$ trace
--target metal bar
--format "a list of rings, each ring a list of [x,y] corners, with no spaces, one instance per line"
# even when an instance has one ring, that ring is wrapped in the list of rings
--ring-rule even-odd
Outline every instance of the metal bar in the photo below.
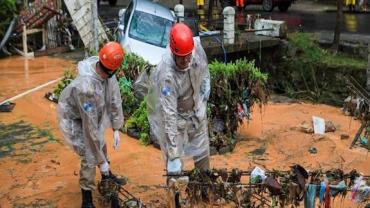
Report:
[[[120,193],[125,196],[125,198],[129,199],[130,200],[134,200],[141,205],[140,206],[140,207],[144,207],[145,208],[146,206],[141,200],[137,198],[121,186],[120,185],[119,192]]]
[[[270,201],[264,197],[258,195],[252,194],[251,195],[251,196],[260,201],[261,201],[262,204],[268,205],[270,205],[265,202],[269,202],[271,205],[271,201]]]
[[[274,31],[274,29],[270,28],[266,29],[245,29],[244,31],[248,32],[252,32],[267,31]]]

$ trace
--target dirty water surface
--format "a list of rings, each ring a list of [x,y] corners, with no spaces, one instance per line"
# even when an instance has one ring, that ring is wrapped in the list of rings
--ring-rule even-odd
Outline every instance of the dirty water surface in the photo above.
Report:
[[[47,57],[29,58],[20,57],[14,56],[16,57],[12,57],[4,58],[0,59],[0,102],[24,92],[25,91],[61,77],[65,69],[72,68],[76,68],[72,61],[56,58]]]

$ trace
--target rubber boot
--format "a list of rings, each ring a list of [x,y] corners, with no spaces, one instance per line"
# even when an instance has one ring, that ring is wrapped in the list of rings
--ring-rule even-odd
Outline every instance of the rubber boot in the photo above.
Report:
[[[81,189],[82,195],[82,203],[81,208],[95,208],[94,204],[93,203],[92,194],[91,190],[87,190]]]

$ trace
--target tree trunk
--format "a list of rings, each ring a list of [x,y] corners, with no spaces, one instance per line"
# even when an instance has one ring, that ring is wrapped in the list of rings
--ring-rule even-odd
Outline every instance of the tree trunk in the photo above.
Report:
[[[334,39],[332,49],[336,52],[338,52],[339,48],[340,36],[341,29],[341,25],[343,13],[343,0],[337,0],[337,8],[336,23],[334,35]]]

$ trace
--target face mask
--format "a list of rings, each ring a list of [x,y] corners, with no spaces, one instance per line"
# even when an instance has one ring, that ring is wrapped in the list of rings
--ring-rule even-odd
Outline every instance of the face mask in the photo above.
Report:
[[[100,63],[99,64],[100,68],[107,76],[108,74],[108,78],[111,78],[115,74],[117,70],[113,71],[113,72],[106,68]]]
[[[186,57],[187,60],[185,61],[188,62],[188,66],[186,68],[180,69],[177,64],[176,60],[176,56],[174,54],[173,57],[175,62],[176,68],[177,71],[184,72],[188,71],[190,68],[192,59],[192,55],[189,55],[187,59]]]

